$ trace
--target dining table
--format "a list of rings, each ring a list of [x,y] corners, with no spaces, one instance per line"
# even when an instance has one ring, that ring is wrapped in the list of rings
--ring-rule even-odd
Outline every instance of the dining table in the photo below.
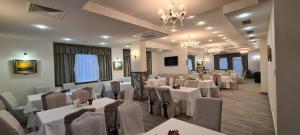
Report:
[[[168,135],[169,131],[172,130],[177,130],[179,134],[180,135],[226,135],[222,133],[212,130],[196,125],[180,120],[173,118],[170,119],[161,124],[149,131],[143,134],[144,135]]]
[[[201,97],[201,94],[199,88],[181,87],[179,89],[175,89],[169,86],[161,86],[159,87],[169,88],[172,96],[175,100],[181,100],[183,104],[182,105],[181,107],[184,114],[185,112],[186,116],[188,116],[192,117],[195,109],[195,99]]]
[[[37,126],[39,129],[37,133],[37,135],[65,135],[65,128],[64,121],[64,117],[81,109],[95,108],[96,112],[103,114],[104,114],[104,109],[106,105],[116,102],[114,101],[117,101],[109,98],[101,98],[93,101],[92,105],[85,105],[77,108],[72,105],[56,108],[40,112],[37,113],[37,116],[35,121]]]

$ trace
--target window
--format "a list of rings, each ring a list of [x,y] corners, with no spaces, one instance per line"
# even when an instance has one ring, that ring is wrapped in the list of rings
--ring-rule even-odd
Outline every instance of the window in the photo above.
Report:
[[[80,83],[96,81],[99,80],[99,67],[97,55],[81,54],[76,54],[75,57],[75,70],[74,68],[75,73],[75,77],[76,83]]]
[[[242,76],[243,74],[243,70],[242,57],[233,57],[233,70],[237,73],[238,73],[239,76]]]
[[[193,66],[192,59],[188,59],[188,70],[191,71],[193,70]]]
[[[219,68],[225,70],[229,69],[228,68],[228,63],[227,58],[220,58],[219,61]]]

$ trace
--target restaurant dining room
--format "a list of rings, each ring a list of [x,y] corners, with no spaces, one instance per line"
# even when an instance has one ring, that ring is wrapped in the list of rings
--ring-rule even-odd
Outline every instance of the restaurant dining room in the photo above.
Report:
[[[293,0],[134,0],[0,0],[0,135],[300,135],[300,110],[298,106],[300,102],[299,64],[292,59],[299,57],[299,43],[300,28],[296,25],[300,20],[297,16],[300,10],[300,1]]]

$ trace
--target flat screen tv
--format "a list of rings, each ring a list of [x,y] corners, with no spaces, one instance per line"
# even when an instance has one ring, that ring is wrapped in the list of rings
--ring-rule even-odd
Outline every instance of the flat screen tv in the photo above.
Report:
[[[178,56],[173,56],[171,57],[166,57],[164,58],[165,66],[177,66],[178,64]]]

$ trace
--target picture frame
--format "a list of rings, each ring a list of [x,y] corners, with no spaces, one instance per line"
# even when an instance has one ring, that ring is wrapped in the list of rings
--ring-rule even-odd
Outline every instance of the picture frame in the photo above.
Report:
[[[13,66],[14,74],[32,74],[37,73],[37,60],[13,60]]]
[[[116,70],[122,70],[123,68],[123,63],[120,61],[117,61],[113,62],[113,69]]]

